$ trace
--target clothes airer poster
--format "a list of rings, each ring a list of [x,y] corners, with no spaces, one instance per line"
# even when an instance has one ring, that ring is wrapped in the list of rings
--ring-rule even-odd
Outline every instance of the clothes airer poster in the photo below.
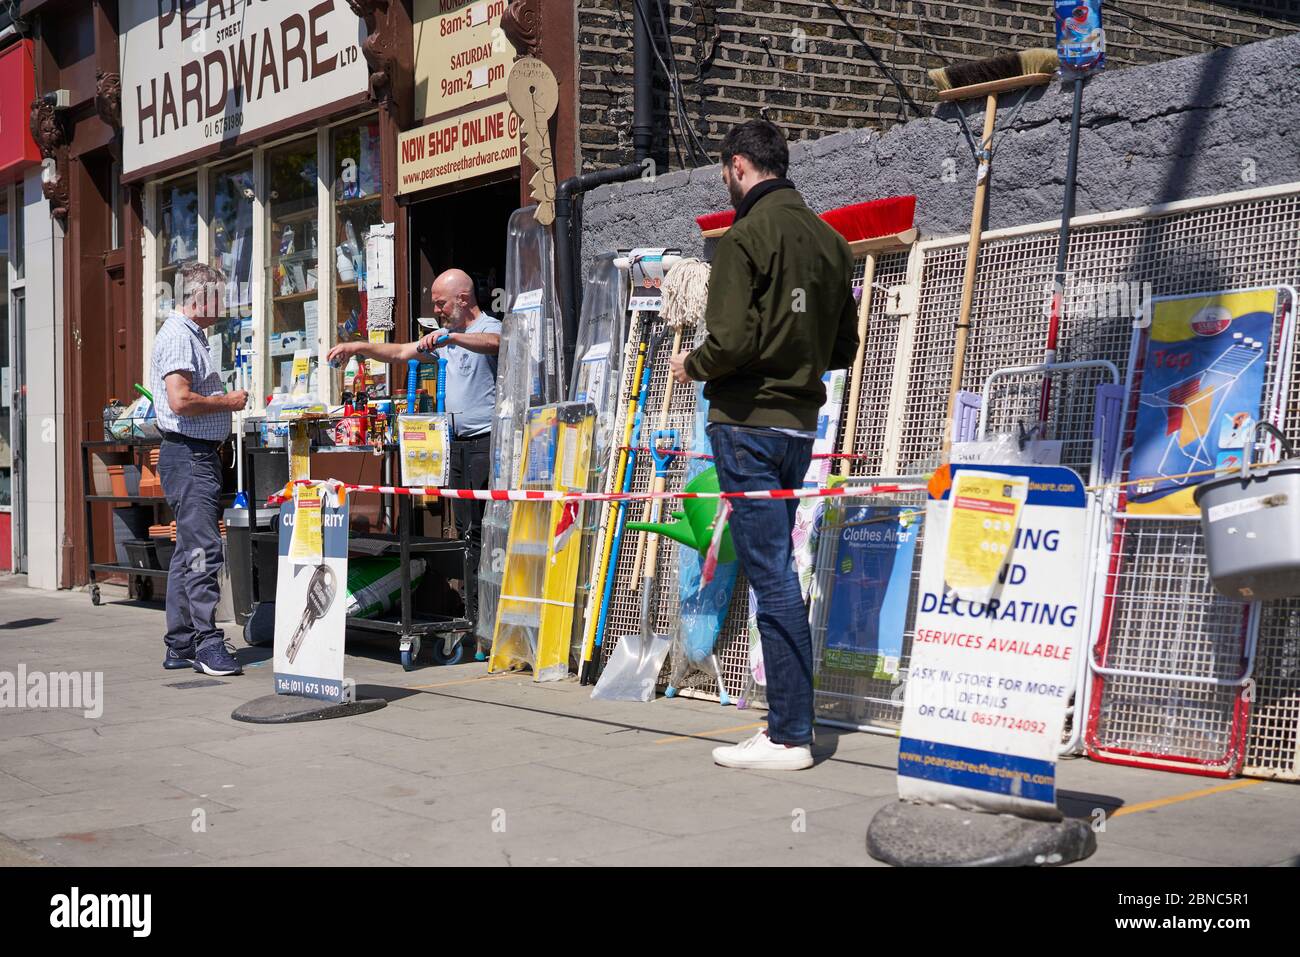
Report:
[[[1151,307],[1151,322],[1142,359],[1140,387],[1129,475],[1128,512],[1139,514],[1199,515],[1192,496],[1196,485],[1212,477],[1214,470],[1239,469],[1248,435],[1260,417],[1277,309],[1277,289],[1267,289],[1155,300]]]

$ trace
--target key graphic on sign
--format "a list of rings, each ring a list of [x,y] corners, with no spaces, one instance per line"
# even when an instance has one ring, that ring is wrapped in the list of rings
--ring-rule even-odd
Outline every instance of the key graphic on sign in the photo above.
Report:
[[[294,662],[303,642],[316,622],[326,614],[333,604],[337,593],[337,577],[333,569],[325,563],[317,566],[308,585],[304,612],[285,653],[290,664]]]
[[[549,226],[554,220],[554,205],[556,189],[554,161],[548,123],[559,105],[558,85],[552,70],[542,61],[534,57],[523,57],[514,63],[509,74],[507,92],[509,103],[522,122],[521,138],[524,155],[537,167],[537,172],[530,181],[530,194],[539,205],[535,216],[537,223]]]

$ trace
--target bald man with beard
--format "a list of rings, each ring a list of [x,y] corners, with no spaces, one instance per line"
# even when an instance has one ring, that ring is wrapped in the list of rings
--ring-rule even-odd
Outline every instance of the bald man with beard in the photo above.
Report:
[[[353,355],[392,364],[403,364],[412,359],[430,362],[439,349],[446,362],[445,410],[452,418],[453,433],[449,477],[450,487],[487,489],[490,472],[490,429],[495,416],[497,360],[500,344],[501,321],[480,310],[472,278],[463,270],[451,269],[439,274],[430,289],[433,316],[442,326],[414,343],[374,343],[363,341],[337,344],[326,356],[331,363],[344,363]],[[465,595],[466,617],[477,627],[478,587],[483,502],[453,499],[452,507],[457,529],[467,545]],[[486,648],[491,636],[478,636],[479,649]],[[449,339],[441,346],[434,345],[445,336]]]

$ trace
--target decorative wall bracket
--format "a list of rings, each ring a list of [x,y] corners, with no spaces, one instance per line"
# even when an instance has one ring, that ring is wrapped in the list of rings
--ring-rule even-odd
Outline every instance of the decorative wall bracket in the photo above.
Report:
[[[368,33],[362,44],[362,51],[370,71],[369,94],[371,101],[385,108],[392,107],[394,79],[399,65],[397,31],[393,22],[393,0],[347,0],[348,5],[365,24]]]
[[[508,40],[516,50],[516,57],[540,57],[541,31],[540,0],[512,0],[503,12],[500,22],[500,27]]]
[[[121,74],[114,72],[107,72],[100,70],[97,74],[95,103],[98,116],[116,132],[121,130],[122,123],[121,112]]]
[[[68,172],[70,135],[63,115],[51,104],[39,97],[31,103],[30,126],[33,138],[44,160],[42,170],[42,189],[45,199],[50,203],[52,216],[66,229],[70,205],[70,193]]]

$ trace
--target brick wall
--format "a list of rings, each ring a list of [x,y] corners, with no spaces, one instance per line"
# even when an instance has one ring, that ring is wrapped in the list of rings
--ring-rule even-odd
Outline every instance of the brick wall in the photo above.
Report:
[[[1055,45],[1050,2],[870,0],[870,13],[850,0],[662,0],[688,121],[713,159],[720,139],[734,122],[764,113],[797,140],[851,128],[887,128],[917,114],[905,101],[909,98],[928,116],[935,99],[925,71],[933,67],[1027,47]],[[1300,0],[1264,0],[1226,3],[1203,0],[1167,0],[1163,4],[1130,0],[1103,6],[1111,69],[1144,64],[1300,31]],[[632,0],[579,0],[581,145],[585,169],[619,165],[631,159]],[[661,67],[656,63],[657,160],[675,169],[705,162],[684,132]],[[661,56],[668,50],[656,0],[646,2]],[[860,37],[897,76],[896,87],[855,37]]]

